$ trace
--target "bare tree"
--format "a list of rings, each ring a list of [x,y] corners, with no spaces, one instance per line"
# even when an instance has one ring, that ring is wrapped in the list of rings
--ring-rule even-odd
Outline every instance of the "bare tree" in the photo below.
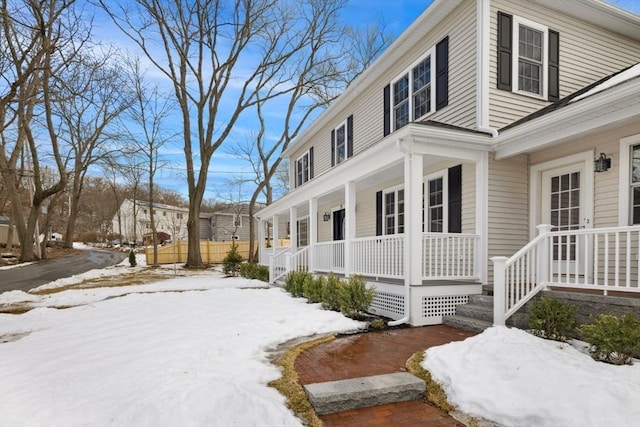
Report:
[[[33,248],[37,240],[34,235],[42,206],[45,200],[65,188],[67,176],[61,156],[57,129],[53,114],[54,105],[61,100],[59,92],[66,82],[60,78],[61,71],[68,68],[89,37],[83,21],[73,8],[74,0],[0,0],[0,37],[2,47],[0,57],[0,172],[11,202],[12,216],[21,246],[20,261],[31,261],[37,258]],[[58,181],[48,185],[44,182],[41,167],[44,140],[49,149],[50,163],[56,165]],[[29,153],[30,160],[25,168],[19,168],[18,162],[23,152]],[[28,207],[23,204],[25,188],[31,189]],[[42,124],[43,133],[37,134],[37,118]]]
[[[148,200],[150,208],[150,224],[152,233],[153,253],[153,265],[158,266],[158,244],[154,205],[155,201],[155,176],[159,168],[166,164],[160,158],[159,151],[174,135],[168,133],[163,127],[163,123],[171,113],[171,105],[166,97],[161,95],[157,85],[150,87],[145,83],[139,60],[135,59],[130,61],[131,75],[131,83],[135,96],[135,101],[129,111],[130,122],[128,129],[132,140],[136,147],[136,153],[146,165],[146,176],[148,180]]]
[[[250,231],[250,261],[256,261],[254,243],[256,234],[254,217],[259,196],[263,193],[266,206],[274,201],[272,178],[278,171],[282,171],[280,165],[283,159],[279,156],[300,133],[315,111],[326,108],[383,50],[390,40],[381,29],[381,25],[377,24],[362,30],[344,28],[342,49],[339,56],[328,56],[320,50],[311,52],[306,62],[299,64],[296,74],[297,78],[292,91],[286,94],[287,103],[281,125],[282,131],[274,143],[271,138],[267,138],[267,123],[262,112],[275,102],[282,102],[282,97],[275,99],[268,99],[256,106],[259,129],[252,144],[237,147],[233,152],[251,165],[256,178],[256,186],[249,203]],[[329,22],[318,24],[329,26]],[[269,120],[269,126],[273,126],[273,121]]]
[[[109,157],[117,148],[118,136],[113,126],[116,120],[133,102],[133,93],[126,78],[126,73],[115,61],[116,52],[111,50],[104,53],[92,53],[79,56],[65,76],[67,83],[62,94],[66,100],[57,104],[56,114],[61,123],[60,136],[68,150],[68,160],[71,165],[71,204],[69,220],[67,224],[65,247],[72,247],[75,224],[78,213],[78,206],[85,178],[90,168]]]
[[[307,63],[312,56],[318,76],[325,72],[337,71],[328,65],[322,67],[318,60],[321,56],[334,57],[340,53],[330,48],[339,43],[342,33],[338,14],[345,0],[236,0],[232,1],[214,0],[137,0],[130,2],[121,1],[118,8],[106,1],[100,0],[100,4],[106,9],[117,26],[140,47],[146,56],[171,83],[182,118],[189,204],[187,267],[202,268],[199,240],[199,215],[213,154],[229,136],[241,115],[249,112],[259,104],[296,90],[296,77],[299,65]],[[307,92],[311,90],[307,84],[303,90]]]

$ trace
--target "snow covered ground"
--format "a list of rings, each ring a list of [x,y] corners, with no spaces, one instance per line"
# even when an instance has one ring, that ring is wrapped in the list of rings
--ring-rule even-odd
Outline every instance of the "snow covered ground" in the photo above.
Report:
[[[575,426],[585,427],[589,426],[636,427],[640,425],[640,360],[630,366],[616,366],[595,361],[583,351],[585,343],[572,342],[572,345],[541,339],[521,330],[502,327],[493,327],[481,334],[462,341],[427,349],[422,366],[431,372],[435,380],[441,383],[451,403],[467,414],[479,416],[506,426],[564,427]]]
[[[267,360],[267,351],[288,340],[318,333],[345,332],[364,326],[335,312],[321,310],[318,305],[309,305],[302,299],[293,299],[281,289],[245,289],[265,286],[262,282],[243,279],[228,279],[216,274],[181,277],[153,284],[130,287],[64,291],[56,298],[71,300],[76,305],[84,298],[87,304],[67,309],[38,308],[21,315],[0,314],[0,391],[0,426],[260,426],[292,426],[301,424],[286,407],[282,396],[266,384],[280,376],[280,371]]]
[[[33,426],[285,426],[301,424],[284,405],[284,398],[266,384],[281,374],[266,358],[269,350],[290,339],[319,333],[346,332],[363,325],[291,297],[279,288],[265,288],[262,281],[223,278],[218,272],[195,274],[180,270],[177,277],[144,285],[68,290],[43,296],[17,291],[0,294],[0,305],[22,301],[36,309],[20,315],[0,314],[0,426]],[[632,366],[615,366],[597,362],[570,345],[544,340],[515,329],[491,328],[479,336],[427,350],[423,365],[443,385],[452,403],[464,412],[508,426],[637,426],[640,418],[640,361]],[[121,265],[57,281],[42,288],[67,286],[84,280],[127,273],[144,269],[144,256],[138,255],[138,267],[130,268],[126,259]],[[75,306],[61,311],[50,307]]]

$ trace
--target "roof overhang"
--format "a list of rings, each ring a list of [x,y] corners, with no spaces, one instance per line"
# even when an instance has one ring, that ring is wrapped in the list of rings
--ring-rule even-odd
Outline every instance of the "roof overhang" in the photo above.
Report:
[[[531,120],[515,127],[503,131],[493,140],[492,148],[495,152],[495,159],[502,159],[519,154],[533,151],[565,142],[593,132],[636,120],[640,120],[640,76],[585,98],[570,103],[558,110]]]
[[[332,193],[337,189],[343,188],[346,182],[353,181],[363,181],[370,177],[380,173],[385,168],[394,165],[400,165],[404,158],[405,153],[414,153],[421,154],[434,160],[456,160],[470,162],[480,161],[482,157],[481,153],[490,151],[491,135],[483,133],[461,129],[449,129],[417,123],[410,123],[352,158],[316,177],[304,185],[290,192],[272,204],[259,211],[255,217],[264,219],[280,213],[292,206],[302,205],[312,198],[319,198]]]

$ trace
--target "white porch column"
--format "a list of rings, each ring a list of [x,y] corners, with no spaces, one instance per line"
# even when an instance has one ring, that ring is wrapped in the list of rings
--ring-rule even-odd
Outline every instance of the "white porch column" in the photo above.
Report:
[[[480,154],[480,160],[475,163],[476,172],[475,205],[476,206],[475,225],[476,233],[480,239],[477,243],[474,262],[476,273],[483,284],[487,284],[488,280],[488,276],[487,272],[488,268],[488,205],[489,159],[487,151]]]
[[[308,226],[309,238],[308,270],[313,274],[315,266],[315,246],[318,240],[317,235],[317,220],[318,216],[317,209],[317,198],[310,198],[309,201],[309,222]]]
[[[272,218],[272,247],[274,251],[278,248],[279,248],[279,238],[280,240],[279,231],[279,219],[278,215],[274,215]]]
[[[420,284],[422,282],[422,209],[423,155],[415,153],[405,153],[404,182],[404,191],[405,227],[404,231],[405,241],[405,285]]]
[[[290,241],[290,253],[293,254],[297,251],[297,242],[298,238],[297,221],[297,207],[293,205],[290,209],[290,237],[289,235]]]
[[[352,265],[352,252],[351,245],[356,233],[356,183],[353,181],[348,181],[345,185],[345,221],[344,260],[345,276],[348,277],[351,275]]]

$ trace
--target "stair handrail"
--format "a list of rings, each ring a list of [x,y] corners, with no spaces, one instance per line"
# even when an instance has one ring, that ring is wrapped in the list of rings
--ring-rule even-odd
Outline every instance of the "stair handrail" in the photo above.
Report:
[[[548,285],[549,275],[548,261],[549,257],[549,234],[553,226],[547,224],[537,225],[538,235],[526,245],[510,257],[499,256],[491,258],[494,266],[494,303],[493,324],[504,326],[507,319]],[[534,250],[537,257],[537,262],[533,263],[535,268],[535,275],[530,273],[530,277],[534,282],[525,287],[520,287],[516,293],[514,289],[507,289],[507,286],[513,285],[507,281],[507,270],[525,257],[534,254]],[[508,294],[513,301],[511,305],[506,302]]]
[[[286,254],[290,251],[290,247],[285,247],[279,250],[275,249],[269,256],[269,283],[272,284],[276,282],[277,280],[285,275],[287,271],[282,272],[278,273],[276,270],[276,260],[284,255],[286,260]],[[287,265],[285,260],[285,267]]]

